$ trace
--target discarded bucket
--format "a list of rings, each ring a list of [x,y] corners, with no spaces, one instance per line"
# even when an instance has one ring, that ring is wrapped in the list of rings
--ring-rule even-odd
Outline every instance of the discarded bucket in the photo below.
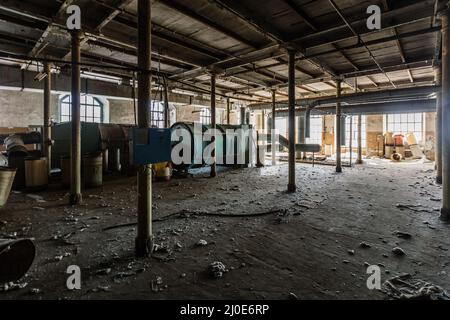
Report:
[[[12,187],[16,172],[16,168],[0,167],[0,208],[4,206],[6,203],[8,199]]]
[[[35,247],[32,241],[28,239],[17,239],[13,240],[9,239],[0,239],[0,284],[16,281],[22,278],[27,272],[33,263],[35,256]]]
[[[392,132],[387,132],[384,134],[385,138],[385,145],[389,146],[393,146],[395,144],[395,140]]]
[[[48,173],[47,158],[25,158],[25,167],[26,185],[27,189],[36,190],[40,190],[45,189],[48,185]]]
[[[88,154],[83,157],[83,174],[84,186],[87,188],[92,188],[101,187],[103,184],[103,160],[102,153],[91,153],[93,154]]]

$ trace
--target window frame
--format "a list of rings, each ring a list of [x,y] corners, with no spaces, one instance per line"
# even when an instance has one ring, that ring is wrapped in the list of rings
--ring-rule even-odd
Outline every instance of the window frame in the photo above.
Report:
[[[164,128],[165,124],[164,119],[165,121],[164,112],[164,104],[159,101],[155,100],[151,102],[150,111],[150,122],[151,126],[154,126],[158,128]]]
[[[209,108],[202,108],[200,112],[200,123],[204,125],[211,125],[212,122],[211,111]]]
[[[356,148],[359,147],[358,144],[358,115],[350,115],[345,117],[345,133],[346,143],[345,147],[349,148],[350,146],[350,117],[352,117],[352,132],[353,136],[352,143],[352,148]],[[367,119],[366,115],[361,115],[361,144],[362,144],[361,148],[363,149],[367,148]]]
[[[80,98],[80,121],[88,123],[104,123],[104,103],[97,98],[93,96],[87,95],[82,95]],[[60,99],[59,106],[59,118],[60,122],[70,122],[72,118],[72,104],[71,95],[65,95]],[[89,113],[91,114],[87,115],[88,107],[92,109]],[[99,116],[96,116],[96,111],[100,111]]]
[[[321,115],[311,115],[310,118],[310,138],[305,138],[305,143],[310,144],[317,144],[322,145],[323,143],[324,121],[324,117]]]
[[[396,134],[402,134],[406,137],[407,133],[414,133],[418,143],[420,144],[425,142],[425,114],[422,112],[412,113],[403,113],[385,114],[384,117],[384,124],[383,124],[385,132],[391,132],[395,135]],[[416,129],[420,127],[419,131]],[[412,128],[415,130],[410,130]],[[414,118],[414,120],[411,119]]]

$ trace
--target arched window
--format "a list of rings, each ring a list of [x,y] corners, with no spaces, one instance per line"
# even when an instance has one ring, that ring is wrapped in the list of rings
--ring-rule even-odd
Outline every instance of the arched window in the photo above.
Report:
[[[103,103],[98,99],[94,97],[87,95],[82,95],[80,98],[80,118],[82,122],[101,123],[103,122]],[[61,99],[60,106],[60,122],[66,122],[71,121],[71,95],[66,95]]]
[[[211,114],[210,109],[207,108],[203,108],[200,113],[200,122],[205,125],[207,125],[211,124]]]

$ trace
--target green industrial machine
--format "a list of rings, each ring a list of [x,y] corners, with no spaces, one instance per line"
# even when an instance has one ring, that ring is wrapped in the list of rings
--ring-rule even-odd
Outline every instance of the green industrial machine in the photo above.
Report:
[[[130,132],[133,126],[129,125],[105,124],[91,123],[81,122],[81,151],[83,155],[102,152],[104,156],[104,167],[112,171],[118,171],[127,172],[131,167],[129,159],[129,146]],[[54,142],[52,149],[52,168],[60,168],[60,161],[61,157],[66,157],[70,155],[71,145],[71,123],[67,122],[56,125],[52,127],[52,139]]]
[[[52,167],[56,168],[60,168],[60,161],[61,157],[70,155],[71,145],[72,145],[71,136],[71,122],[67,122],[52,126],[52,139],[54,142],[52,148]],[[89,154],[102,151],[102,142],[99,128],[100,124],[96,123],[91,123],[81,122],[81,150],[82,154]]]

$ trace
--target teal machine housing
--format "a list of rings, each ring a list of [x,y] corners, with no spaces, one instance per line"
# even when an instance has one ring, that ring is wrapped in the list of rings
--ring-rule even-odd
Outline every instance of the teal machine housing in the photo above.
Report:
[[[70,155],[71,147],[72,143],[71,138],[71,129],[72,127],[70,121],[52,126],[52,138],[53,142],[52,151],[52,167],[59,167],[61,157]],[[81,153],[86,154],[98,152],[102,150],[102,142],[99,128],[99,124],[82,122],[81,125]]]
[[[146,128],[133,128],[130,143],[130,162],[134,165],[146,165],[171,161],[171,133],[170,129]]]

